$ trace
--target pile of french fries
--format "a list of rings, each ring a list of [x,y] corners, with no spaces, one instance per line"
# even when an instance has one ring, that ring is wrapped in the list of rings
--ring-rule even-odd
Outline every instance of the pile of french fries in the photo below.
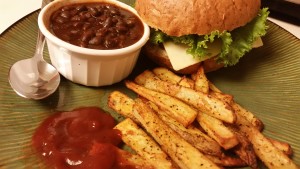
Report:
[[[127,118],[114,127],[122,132],[122,141],[129,146],[153,168],[161,169],[180,168],[185,169],[208,168],[241,167],[248,166],[254,169],[259,168],[258,162],[261,161],[269,168],[280,169],[295,169],[299,167],[289,158],[292,154],[291,146],[287,143],[268,138],[262,134],[263,124],[261,120],[234,101],[233,96],[222,92],[208,80],[202,68],[199,68],[198,72],[189,77],[177,75],[165,68],[158,67],[151,70],[146,70],[135,78],[134,81],[125,81],[126,87],[137,93],[138,97],[133,99],[118,91],[112,92],[109,97],[108,102],[109,107]]]

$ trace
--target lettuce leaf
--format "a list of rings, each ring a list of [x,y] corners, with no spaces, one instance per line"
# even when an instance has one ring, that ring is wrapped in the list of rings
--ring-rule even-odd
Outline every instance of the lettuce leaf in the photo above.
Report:
[[[151,43],[155,44],[157,45],[166,41],[167,41],[168,37],[169,36],[165,34],[159,30],[157,30],[151,29],[150,35],[150,39]]]
[[[219,61],[223,63],[227,66],[236,65],[234,64],[238,63],[239,59],[252,49],[252,45],[257,39],[258,38],[264,36],[268,27],[267,27],[266,23],[269,12],[267,8],[263,8],[260,12],[256,18],[246,25],[232,31],[231,34],[233,40],[230,46],[230,50],[227,54],[221,53],[218,58],[218,62]]]
[[[213,42],[218,39],[222,41],[221,52],[216,60],[221,63],[227,66],[235,65],[244,54],[252,49],[252,45],[256,39],[266,34],[266,28],[267,30],[266,22],[269,12],[267,8],[262,8],[257,17],[250,22],[244,26],[236,29],[230,32],[224,31],[225,32],[214,31],[207,35],[200,36],[196,35],[186,35],[178,37],[169,36],[158,30],[151,29],[150,41],[155,44],[159,44],[171,40],[177,43],[184,44],[188,46],[187,52],[195,57],[207,57],[208,53],[209,44]]]

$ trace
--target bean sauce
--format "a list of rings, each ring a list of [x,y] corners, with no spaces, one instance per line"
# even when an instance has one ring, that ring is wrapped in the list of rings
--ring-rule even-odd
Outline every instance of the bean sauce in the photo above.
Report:
[[[134,14],[126,9],[124,9],[115,5],[103,2],[97,3],[90,3],[74,4],[63,7],[53,13],[51,17],[51,29],[54,34],[59,38],[74,45],[87,48],[98,49],[114,49],[123,48],[131,45],[138,41],[142,36],[144,32],[143,25],[139,18]]]

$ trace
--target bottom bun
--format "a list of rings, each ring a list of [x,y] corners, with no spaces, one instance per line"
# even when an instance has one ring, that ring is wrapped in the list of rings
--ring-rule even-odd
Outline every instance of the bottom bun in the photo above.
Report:
[[[147,42],[145,46],[142,49],[142,53],[146,55],[148,57],[154,62],[160,66],[165,67],[173,71],[174,72],[181,74],[191,74],[196,73],[201,65],[203,66],[205,72],[209,72],[217,70],[223,67],[224,65],[216,62],[215,57],[213,57],[209,59],[202,62],[197,63],[182,69],[178,70],[174,70],[171,63],[165,50],[162,46],[155,45],[150,43],[151,42]]]

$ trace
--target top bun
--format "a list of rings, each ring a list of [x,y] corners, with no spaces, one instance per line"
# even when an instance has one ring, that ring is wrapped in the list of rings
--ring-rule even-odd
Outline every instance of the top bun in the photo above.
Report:
[[[161,30],[163,32],[171,36],[179,36],[193,34],[204,35],[216,30],[221,31],[230,31],[241,26],[243,26],[256,17],[260,9],[261,1],[259,0],[137,0],[135,6],[136,10],[143,20],[152,28]]]

